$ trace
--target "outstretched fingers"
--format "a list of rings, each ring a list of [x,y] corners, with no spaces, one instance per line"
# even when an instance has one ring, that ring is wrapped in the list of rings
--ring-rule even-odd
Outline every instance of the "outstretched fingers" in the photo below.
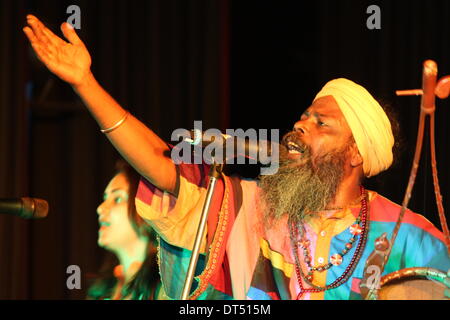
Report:
[[[27,26],[23,28],[23,30],[29,40],[31,44],[36,43],[38,43],[38,41],[33,31],[30,27]]]
[[[49,45],[53,44],[52,43],[46,33],[44,33],[43,29],[45,28],[41,22],[36,18],[33,16],[29,15],[28,17],[27,15],[27,22],[33,31],[37,41],[42,44]]]
[[[52,59],[53,55],[52,55],[51,51],[49,51],[47,46],[43,45],[42,44],[38,39],[33,31],[30,27],[24,27],[23,30],[30,42],[37,56],[44,64],[48,65],[52,63]]]

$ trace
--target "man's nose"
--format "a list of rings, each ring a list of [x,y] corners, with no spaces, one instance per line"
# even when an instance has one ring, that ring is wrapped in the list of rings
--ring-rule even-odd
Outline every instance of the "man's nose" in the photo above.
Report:
[[[306,121],[298,120],[294,125],[293,131],[299,134],[303,135],[308,132],[307,126],[305,122]]]

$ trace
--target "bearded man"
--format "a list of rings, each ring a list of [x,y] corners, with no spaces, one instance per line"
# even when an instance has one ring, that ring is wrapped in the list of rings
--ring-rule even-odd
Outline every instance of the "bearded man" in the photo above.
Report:
[[[401,208],[375,192],[365,190],[361,183],[364,177],[371,177],[389,168],[393,160],[392,149],[394,141],[390,122],[380,105],[364,88],[347,79],[336,79],[326,84],[295,125],[293,131],[284,136],[280,154],[280,167],[278,173],[255,180],[224,176],[219,183],[213,198],[207,226],[207,234],[204,239],[191,298],[206,299],[361,299],[360,286],[365,261],[374,250],[375,240],[386,232],[390,238]],[[96,81],[90,70],[91,60],[88,51],[73,29],[66,22],[62,26],[62,30],[69,43],[57,37],[35,17],[30,15],[27,19],[28,25],[24,30],[40,60],[55,74],[72,85],[109,139],[119,151],[142,175],[136,201],[137,212],[151,224],[160,236],[160,271],[165,293],[174,300],[180,298],[206,192],[208,165],[183,164],[176,166],[168,156],[171,148],[143,124],[120,106]],[[450,261],[442,233],[423,217],[408,210],[383,274],[410,267],[431,267],[443,270],[450,269]]]
[[[393,160],[392,150],[394,142],[390,121],[377,101],[362,87],[347,79],[336,79],[326,84],[290,132],[283,139],[280,155],[280,168],[276,174],[263,176],[257,181],[225,176],[208,223],[208,238],[204,240],[203,251],[210,256],[202,261],[203,270],[192,298],[283,299],[361,299],[359,284],[363,276],[365,262],[374,249],[375,240],[385,232],[390,236],[400,213],[400,207],[373,191],[366,191],[361,184],[364,177],[371,177],[389,168]],[[206,167],[182,164],[179,171],[178,197],[160,192],[143,178],[136,201],[140,215],[149,221],[161,234],[161,271],[167,291],[176,299],[181,290],[187,266],[206,191]],[[450,266],[450,262],[442,233],[420,215],[407,211],[384,274],[410,267],[432,267],[446,271]]]

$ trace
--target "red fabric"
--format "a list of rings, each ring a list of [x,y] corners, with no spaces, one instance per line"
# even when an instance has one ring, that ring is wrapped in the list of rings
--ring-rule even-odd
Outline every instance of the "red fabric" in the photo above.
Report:
[[[228,179],[227,186],[231,189],[228,190],[228,211],[221,214],[228,214],[226,230],[223,236],[222,244],[218,256],[217,267],[209,282],[214,288],[232,297],[232,291],[230,271],[228,258],[226,254],[226,244],[232,228],[236,214],[235,212],[234,199],[234,194],[231,183],[228,177],[224,177],[224,179]],[[220,235],[215,233],[218,223],[218,213],[221,207],[216,204],[221,204],[222,201],[214,201],[215,207],[214,213],[208,217],[208,231],[213,230],[212,234],[216,237],[220,237]],[[221,186],[220,190],[222,199],[224,194],[224,181],[222,180],[217,185],[217,187]],[[209,240],[210,233],[208,233],[208,244]],[[219,192],[217,192],[217,196],[219,196]]]
[[[355,278],[352,279],[351,287],[351,291],[352,291],[356,293],[361,294],[360,289],[360,285],[361,279]]]

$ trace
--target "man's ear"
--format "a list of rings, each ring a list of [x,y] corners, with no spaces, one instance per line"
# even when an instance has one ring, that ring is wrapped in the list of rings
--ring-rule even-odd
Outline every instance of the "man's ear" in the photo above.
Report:
[[[351,145],[350,152],[350,163],[352,167],[357,167],[363,164],[363,159],[359,152],[358,147],[357,149],[356,143],[354,143]]]

